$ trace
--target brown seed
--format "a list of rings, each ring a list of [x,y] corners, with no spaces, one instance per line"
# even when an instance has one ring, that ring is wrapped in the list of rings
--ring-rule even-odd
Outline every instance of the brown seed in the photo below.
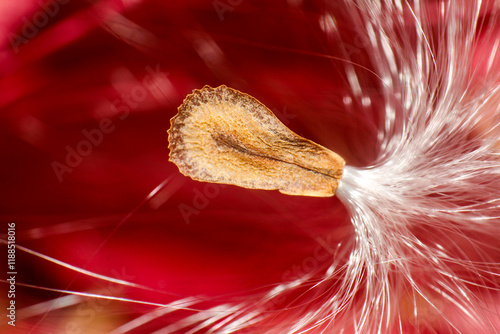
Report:
[[[168,132],[169,138],[170,160],[177,165],[181,173],[199,181],[237,185],[246,188],[271,190],[276,189],[285,194],[322,197],[333,196],[341,178],[345,162],[340,156],[320,145],[299,136],[286,127],[269,109],[253,97],[223,85],[216,88],[206,86],[187,96],[178,110],[178,114],[171,119],[171,126]]]

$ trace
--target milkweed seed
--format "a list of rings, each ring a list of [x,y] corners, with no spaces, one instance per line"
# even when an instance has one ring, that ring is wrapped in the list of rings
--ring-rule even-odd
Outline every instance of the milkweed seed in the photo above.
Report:
[[[339,184],[345,162],[340,156],[324,147],[297,135],[285,126],[268,108],[254,98],[246,94],[223,85],[216,88],[206,86],[187,96],[178,110],[178,114],[171,119],[171,126],[168,132],[169,138],[170,160],[177,165],[181,173],[195,180],[207,182],[229,184],[254,189],[278,190],[283,194],[324,197],[333,196]]]

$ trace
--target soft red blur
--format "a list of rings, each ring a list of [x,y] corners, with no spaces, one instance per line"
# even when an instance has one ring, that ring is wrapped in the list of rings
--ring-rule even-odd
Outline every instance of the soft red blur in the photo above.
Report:
[[[193,296],[208,297],[205,308],[254,293],[266,287],[298,276],[312,265],[303,262],[314,253],[319,239],[343,246],[339,256],[348,257],[354,234],[344,207],[336,198],[299,198],[271,192],[219,186],[209,187],[181,175],[176,166],[168,161],[167,130],[178,106],[193,89],[223,84],[250,94],[268,106],[292,130],[342,155],[351,166],[367,166],[376,156],[374,123],[380,121],[376,98],[366,119],[347,116],[343,98],[349,92],[342,53],[336,48],[337,39],[327,34],[320,23],[325,4],[321,1],[250,1],[70,0],[24,1],[0,5],[0,33],[5,37],[0,44],[0,161],[0,234],[5,235],[7,222],[16,222],[18,245],[89,271],[144,286],[151,290],[119,286],[78,272],[17,249],[18,282],[16,300],[18,310],[66,295],[43,288],[102,294],[162,304]],[[9,333],[105,333],[156,307],[124,301],[103,301],[84,299],[75,304],[25,318],[20,312],[15,330],[0,322],[0,330]],[[131,333],[150,333],[195,312],[177,311]],[[379,82],[369,72],[370,64],[362,49],[351,56],[368,69],[362,85],[376,93]],[[344,37],[355,35],[355,28],[348,25],[347,13],[339,12],[337,26]],[[320,262],[313,270],[325,270]]]

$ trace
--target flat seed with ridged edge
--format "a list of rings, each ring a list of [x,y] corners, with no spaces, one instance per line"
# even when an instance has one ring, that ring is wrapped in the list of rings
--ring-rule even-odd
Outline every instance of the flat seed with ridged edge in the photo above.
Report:
[[[178,114],[171,119],[171,126],[168,132],[169,138],[170,160],[177,165],[181,173],[199,181],[236,185],[242,187],[254,189],[278,190],[283,194],[324,197],[333,196],[339,184],[345,163],[343,158],[326,148],[296,134],[289,129],[265,106],[254,98],[246,94],[223,85],[216,88],[206,86],[187,96],[178,110]]]

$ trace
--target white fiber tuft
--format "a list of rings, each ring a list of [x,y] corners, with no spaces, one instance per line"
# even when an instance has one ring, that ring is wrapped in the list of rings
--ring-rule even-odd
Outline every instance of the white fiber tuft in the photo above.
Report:
[[[313,280],[314,272],[283,285],[275,294],[245,305],[252,313],[242,312],[241,317],[252,315],[254,321],[248,323],[249,328],[260,320],[267,333],[348,333],[418,333],[426,331],[444,333],[495,333],[500,330],[499,313],[494,307],[499,301],[500,179],[500,94],[498,68],[490,65],[481,72],[473,57],[477,52],[479,29],[483,38],[498,44],[498,36],[487,28],[481,11],[490,8],[489,24],[498,20],[498,2],[464,1],[443,2],[431,8],[429,2],[393,3],[389,1],[355,1],[342,6],[351,16],[365,42],[364,47],[381,85],[375,97],[382,101],[383,120],[378,123],[378,154],[372,165],[362,168],[347,166],[337,194],[350,213],[355,232],[355,241],[344,265],[333,256],[323,279]],[[358,99],[360,105],[369,108],[371,100],[361,84],[368,71],[352,65],[350,58],[346,57],[345,73],[352,90],[351,98]],[[297,299],[273,312],[268,311],[275,300],[292,294]],[[237,331],[232,324],[217,328],[218,334]],[[487,54],[482,57],[491,61],[496,55]],[[231,323],[241,327],[241,321],[233,319]],[[281,317],[279,309],[287,314]]]

